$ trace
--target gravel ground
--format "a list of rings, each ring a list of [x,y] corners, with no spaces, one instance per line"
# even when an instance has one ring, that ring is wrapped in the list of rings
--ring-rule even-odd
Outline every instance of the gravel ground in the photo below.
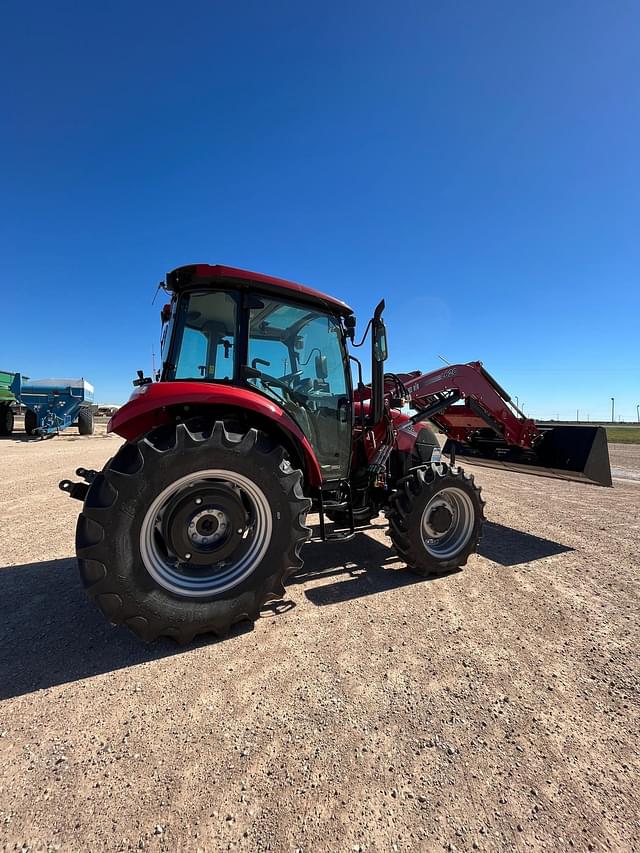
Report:
[[[622,478],[636,480],[640,480],[640,445],[623,444],[611,445],[610,455],[611,455],[612,476],[619,479]]]
[[[272,851],[559,850],[640,850],[638,616],[640,510],[640,447],[611,446],[612,464],[621,478],[611,490],[477,468],[489,519],[481,549],[465,570],[434,581],[419,581],[402,570],[389,549],[382,521],[347,545],[307,545],[305,569],[288,588],[288,599],[268,610],[253,630],[237,630],[227,641],[201,641],[185,650],[168,641],[144,647],[123,629],[109,627],[83,593],[72,556],[77,504],[57,490],[57,481],[79,466],[100,467],[119,445],[116,437],[66,435],[47,442],[0,441],[0,534],[0,849]]]

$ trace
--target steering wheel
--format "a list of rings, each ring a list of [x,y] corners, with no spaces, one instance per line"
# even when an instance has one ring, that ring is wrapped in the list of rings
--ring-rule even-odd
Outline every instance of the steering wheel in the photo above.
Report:
[[[302,370],[299,370],[286,374],[280,377],[280,381],[287,383],[295,379],[297,379],[302,375],[303,371]]]
[[[281,379],[274,377],[264,373],[260,372],[260,379],[266,386],[273,386],[285,392],[286,395],[295,403],[300,406],[304,406],[305,401],[306,403],[305,397],[295,391]]]

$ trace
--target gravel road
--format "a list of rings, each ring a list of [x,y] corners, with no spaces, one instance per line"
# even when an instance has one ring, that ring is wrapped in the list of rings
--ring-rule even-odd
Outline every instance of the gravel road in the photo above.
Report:
[[[477,468],[489,519],[480,551],[462,571],[434,581],[419,581],[401,569],[388,546],[382,521],[347,545],[307,545],[305,568],[288,588],[287,600],[268,609],[253,630],[239,630],[222,642],[202,640],[185,650],[167,641],[144,647],[124,629],[109,627],[83,593],[72,556],[77,504],[56,488],[77,466],[100,467],[119,445],[116,437],[67,435],[48,441],[0,440],[0,850],[50,850],[251,851],[640,850],[638,613],[640,518],[640,447],[611,446],[612,464],[622,478],[606,489]]]

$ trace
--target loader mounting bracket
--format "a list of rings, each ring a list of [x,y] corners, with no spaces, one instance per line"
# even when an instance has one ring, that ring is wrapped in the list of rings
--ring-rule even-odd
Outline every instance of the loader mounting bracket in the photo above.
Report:
[[[89,488],[89,484],[85,483],[74,482],[69,480],[61,480],[58,487],[63,491],[68,493],[73,498],[84,502]]]

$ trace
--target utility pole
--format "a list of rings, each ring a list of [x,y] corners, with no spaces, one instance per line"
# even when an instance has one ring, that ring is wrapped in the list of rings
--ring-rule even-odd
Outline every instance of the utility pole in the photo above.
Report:
[[[640,425],[640,404],[637,404],[636,409],[637,407],[637,420]]]
[[[579,411],[577,408],[576,413],[576,422],[579,422]]]
[[[614,423],[615,421],[614,417],[615,403],[615,398],[611,396],[611,422]]]

